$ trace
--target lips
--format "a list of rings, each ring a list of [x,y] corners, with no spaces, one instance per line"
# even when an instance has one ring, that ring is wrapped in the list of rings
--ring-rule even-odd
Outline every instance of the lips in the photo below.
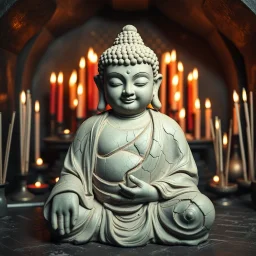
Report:
[[[135,100],[135,98],[121,98],[121,101],[126,104],[129,104],[134,102]]]

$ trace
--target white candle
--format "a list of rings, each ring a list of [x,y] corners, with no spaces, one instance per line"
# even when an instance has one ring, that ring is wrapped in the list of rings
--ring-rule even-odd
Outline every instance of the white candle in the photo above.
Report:
[[[39,157],[40,159],[40,106],[39,101],[36,101],[35,104],[35,163]]]
[[[184,132],[185,133],[186,133],[186,129],[185,120],[186,122],[185,118],[186,112],[184,108],[182,108],[179,113],[179,123],[181,127]]]
[[[216,159],[217,175],[219,175],[221,178],[220,171],[220,157],[219,159],[220,154],[219,149],[220,151],[219,143],[220,139],[219,141],[219,121],[218,117],[215,117],[215,130],[216,130],[215,134],[215,138],[216,154]]]
[[[193,71],[192,75],[193,75],[192,85],[193,89],[193,102],[195,102],[195,100],[199,97],[198,94],[198,72],[197,68],[194,68]],[[196,110],[195,105],[194,104],[194,114]]]
[[[196,109],[195,114],[195,139],[200,139],[201,137],[201,115],[200,104],[200,100],[198,99],[196,99],[195,104],[195,111]]]
[[[206,107],[205,112],[205,137],[206,139],[210,139],[211,138],[210,121],[212,117],[211,103],[209,99],[207,98],[205,102],[205,109]]]
[[[233,98],[235,106],[236,111],[236,115],[238,123],[239,137],[240,144],[240,148],[242,160],[243,170],[244,180],[247,181],[248,181],[247,172],[247,167],[245,155],[243,140],[243,136],[242,131],[240,118],[239,107],[238,101],[239,103],[239,97],[235,90],[233,93]]]
[[[20,155],[21,171],[23,174],[24,170],[24,146],[25,132],[25,128],[26,110],[26,95],[24,91],[23,90],[20,96]]]

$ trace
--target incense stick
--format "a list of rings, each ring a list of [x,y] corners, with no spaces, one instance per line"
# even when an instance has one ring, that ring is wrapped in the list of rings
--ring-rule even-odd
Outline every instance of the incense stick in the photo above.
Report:
[[[0,111],[0,184],[2,184],[2,170],[3,172],[2,167],[2,114]]]
[[[225,185],[228,186],[229,170],[230,154],[231,148],[232,132],[233,132],[232,129],[233,122],[231,118],[230,122],[229,131],[228,145],[226,158],[225,171]]]
[[[253,111],[254,107],[253,100],[253,93],[254,92],[250,91],[250,113],[251,129],[251,142],[252,146],[251,144],[252,152],[252,173],[253,177],[252,178],[254,181],[255,177],[255,164],[253,159],[254,157],[254,149],[255,151],[254,144],[254,115]]]
[[[10,125],[9,126],[7,141],[7,143],[5,155],[4,167],[3,176],[3,183],[4,185],[6,181],[7,169],[9,159],[9,155],[11,143],[12,137],[13,128],[15,119],[15,114],[17,113],[13,112],[12,116],[12,120]]]

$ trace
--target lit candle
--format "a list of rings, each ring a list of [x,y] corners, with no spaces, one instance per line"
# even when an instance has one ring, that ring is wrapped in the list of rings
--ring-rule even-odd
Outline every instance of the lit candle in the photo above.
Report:
[[[215,183],[219,183],[219,176],[217,175],[216,174],[213,178],[213,180]]]
[[[83,114],[84,105],[83,96],[83,88],[82,84],[79,84],[77,90],[78,103],[77,107],[76,111],[77,109],[76,115],[78,119],[82,119],[84,117]]]
[[[40,166],[43,165],[43,159],[41,158],[37,158],[36,161],[36,165]]]
[[[55,180],[56,184],[59,180],[59,177],[56,177]]]
[[[247,100],[247,95],[245,90],[243,87],[242,96],[244,103],[244,107],[246,123],[246,132],[247,138],[248,154],[249,168],[250,180],[253,180],[254,178],[253,161],[254,161],[253,156],[254,149],[252,147],[251,127],[249,115],[249,112]]]
[[[171,60],[171,56],[169,52],[167,52],[163,54],[161,58],[161,66],[162,82],[160,88],[160,101],[162,105],[161,110],[161,112],[165,114],[167,113],[166,102],[167,84],[167,66],[170,62]]]
[[[26,110],[26,95],[24,91],[22,91],[22,93],[20,95],[20,130],[20,152],[21,168],[22,174],[24,171],[24,160],[23,162],[24,156],[24,144],[25,132],[25,128]]]
[[[238,101],[239,103],[239,97],[235,90],[233,93],[233,98],[235,106],[236,111],[236,115],[238,124],[239,138],[240,145],[240,149],[242,160],[243,170],[244,180],[247,181],[248,181],[247,172],[247,167],[245,155],[243,140],[243,136],[242,131],[240,118],[239,107]]]
[[[179,123],[181,127],[184,132],[185,134],[186,132],[185,118],[186,112],[184,108],[182,108],[179,113]]]
[[[207,98],[205,102],[205,137],[206,139],[210,139],[211,138],[211,134],[210,121],[212,117],[211,103],[209,99]]]
[[[196,99],[195,104],[195,110],[196,108],[195,115],[195,139],[200,139],[201,135],[201,117],[200,104],[200,100],[198,99]]]
[[[193,109],[194,110],[193,91],[193,84],[192,82],[193,78],[193,74],[191,73],[190,72],[187,79],[188,87],[188,111],[187,115],[188,121],[188,130],[191,131],[193,130],[194,124],[193,113],[194,113]]]
[[[35,104],[35,162],[39,157],[40,159],[40,106],[39,101],[36,101]]]
[[[81,57],[79,64],[79,85],[80,83],[83,87],[83,98],[79,100],[84,102],[82,103],[84,107],[84,108],[82,112],[82,118],[85,118],[86,116],[87,109],[86,102],[87,93],[86,86],[88,89],[88,82],[86,85],[86,71],[85,69],[86,65],[86,61],[84,57]]]
[[[73,71],[70,77],[69,84],[69,105],[70,109],[74,109],[74,103],[73,105],[74,99],[76,99],[76,94],[77,88],[76,84],[77,80],[77,74],[76,70],[73,70]]]
[[[220,149],[219,140],[220,142],[219,137],[219,121],[218,117],[215,117],[215,131],[216,129],[215,136],[215,151],[216,163],[217,171],[217,175],[220,175],[221,177],[220,172]]]
[[[179,94],[176,95],[177,90],[178,82],[179,84],[179,79],[178,75],[174,75],[172,81],[171,98],[171,103],[170,101],[172,111],[177,111],[178,107],[178,101],[180,97],[180,94],[178,95]],[[175,99],[175,94],[176,96],[176,97]]]
[[[88,110],[90,113],[91,114],[97,111],[97,107],[99,99],[99,95],[97,87],[95,84],[94,79],[94,77],[97,73],[97,62],[98,58],[96,52],[95,54],[92,48],[90,48],[88,52],[88,78],[87,82],[88,86]]]
[[[169,71],[169,80],[168,95],[168,99],[169,107],[171,110],[175,110],[174,96],[176,91],[177,91],[178,81],[178,76],[174,79],[175,74],[176,76],[176,51],[174,50],[173,49],[170,56]],[[175,79],[175,84],[173,83]]]
[[[193,97],[192,98],[194,103],[195,101],[198,97],[198,71],[195,67],[193,70],[192,76],[193,75],[192,85],[193,89],[193,94],[192,92]],[[194,113],[196,110],[194,105],[194,107]]]
[[[53,73],[51,73],[50,80],[50,115],[55,115],[56,113],[56,100],[55,102],[56,98],[56,75],[53,71]]]
[[[37,181],[35,184],[36,189],[37,188],[40,188],[41,186],[41,182]]]
[[[63,84],[63,74],[61,71],[58,75],[57,82],[58,80],[58,103],[57,107],[58,105],[57,112],[57,122],[61,124],[62,122],[63,124],[63,89],[64,91]]]
[[[184,73],[184,68],[182,62],[178,62],[178,73],[179,79],[178,90],[180,93],[180,98],[178,106],[178,110],[181,110],[183,108],[184,100],[184,76],[183,71]]]
[[[226,149],[228,144],[228,140],[227,133],[224,133],[223,136],[223,141],[222,139],[223,147],[226,151]]]

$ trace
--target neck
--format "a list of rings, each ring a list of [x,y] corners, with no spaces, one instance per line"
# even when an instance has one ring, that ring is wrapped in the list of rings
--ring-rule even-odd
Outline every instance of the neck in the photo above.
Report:
[[[129,120],[133,119],[137,119],[145,115],[146,114],[146,110],[143,111],[137,114],[131,115],[126,115],[118,113],[113,110],[113,115],[117,117],[117,118],[124,119],[129,119]]]

